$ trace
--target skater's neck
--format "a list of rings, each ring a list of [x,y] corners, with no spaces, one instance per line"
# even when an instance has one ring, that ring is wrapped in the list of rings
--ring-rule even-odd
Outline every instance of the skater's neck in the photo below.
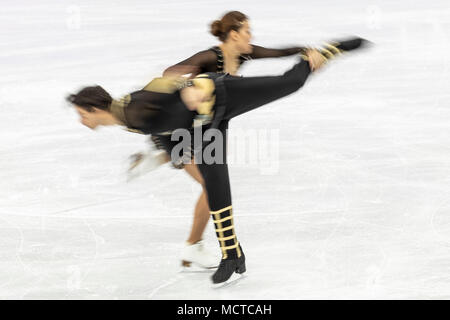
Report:
[[[117,125],[126,126],[127,122],[125,116],[124,105],[122,102],[113,99],[113,100],[109,108],[109,111],[103,120],[106,123],[103,125]]]
[[[100,117],[99,117],[98,121],[100,125],[105,126],[113,126],[115,125],[126,126],[126,125],[123,120],[122,120],[118,117],[115,115],[111,113],[105,113],[105,114]]]
[[[106,124],[104,125],[118,125],[125,126],[125,123],[119,119],[113,116],[111,119],[108,119]]]
[[[126,124],[123,119],[115,114],[106,111],[100,115],[99,114],[98,120],[99,124],[103,126],[113,126],[115,125],[126,126]]]
[[[225,59],[235,59],[239,57],[241,53],[239,51],[236,47],[232,42],[225,42],[219,45],[219,46],[223,53]]]

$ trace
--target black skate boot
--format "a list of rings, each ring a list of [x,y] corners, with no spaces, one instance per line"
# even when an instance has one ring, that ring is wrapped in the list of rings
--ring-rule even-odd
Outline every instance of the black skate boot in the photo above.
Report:
[[[216,234],[219,242],[222,253],[222,259],[218,268],[212,277],[212,280],[214,284],[222,283],[228,280],[235,272],[241,274],[246,271],[245,262],[245,257],[241,247],[237,239],[234,228],[232,206],[230,206],[211,212],[214,222]]]
[[[212,279],[213,283],[216,284],[222,283],[228,280],[232,276],[234,272],[241,274],[245,272],[246,270],[245,260],[245,256],[243,252],[241,247],[241,255],[238,259],[237,257],[232,258],[222,259],[218,268],[216,272],[213,274]]]
[[[354,38],[353,38],[341,41],[337,41],[326,44],[325,46],[329,46],[334,47],[341,51],[349,51],[368,46],[370,42],[367,40],[362,38],[356,37]]]

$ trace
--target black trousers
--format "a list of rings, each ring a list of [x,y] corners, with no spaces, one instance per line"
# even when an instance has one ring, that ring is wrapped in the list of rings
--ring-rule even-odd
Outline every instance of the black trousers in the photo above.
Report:
[[[257,108],[295,92],[303,86],[311,71],[307,61],[302,60],[288,71],[279,76],[248,77],[220,76],[216,74],[207,74],[216,81],[223,82],[223,91],[216,90],[217,103],[224,103],[218,108],[224,108],[222,118],[218,124],[217,128],[223,133],[223,151],[225,160],[227,144],[226,131],[228,127],[228,121],[237,116]],[[218,210],[224,207],[231,205],[231,196],[228,172],[228,167],[226,161],[222,164],[199,164],[198,166],[204,178],[208,195],[209,206],[212,211]],[[226,97],[220,97],[221,94]]]
[[[208,73],[208,76],[214,80],[216,85],[216,104],[214,107],[215,115],[212,127],[215,123],[219,124],[223,120],[229,120],[237,116],[286,96],[298,90],[303,86],[311,72],[308,61],[302,60],[296,64],[289,70],[282,75],[278,76],[246,77],[239,77],[227,75],[220,75],[213,73]]]
[[[236,258],[242,254],[241,249],[236,237],[232,213],[232,205],[230,181],[226,157],[228,121],[237,116],[293,93],[303,86],[311,71],[308,62],[302,60],[282,75],[278,76],[252,77],[239,77],[209,73],[208,76],[216,82],[216,95],[215,116],[211,126],[221,131],[223,138],[223,151],[224,159],[223,163],[214,163],[210,164],[202,163],[196,164],[204,179],[208,201],[215,225],[216,232],[223,254],[223,258]],[[161,137],[161,141],[169,153],[176,142],[170,141],[170,136]],[[203,149],[209,144],[203,143]]]

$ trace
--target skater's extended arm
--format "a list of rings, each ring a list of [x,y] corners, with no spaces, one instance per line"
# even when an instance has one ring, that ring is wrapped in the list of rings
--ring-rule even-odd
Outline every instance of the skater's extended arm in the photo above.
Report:
[[[213,71],[216,66],[216,62],[217,56],[213,51],[209,50],[205,50],[200,52],[178,63],[167,68],[163,73],[163,77],[177,77],[189,74],[191,79],[201,73],[209,71]]]
[[[217,54],[212,50],[205,50],[195,54],[189,58],[167,68],[163,73],[163,77],[177,77],[189,74],[191,79],[201,73],[208,72],[217,72]],[[274,49],[253,45],[253,50],[251,54],[246,55],[242,55],[242,59],[254,59],[269,58],[290,56],[301,52],[304,47],[293,47],[281,49]]]
[[[289,56],[300,53],[304,48],[302,47],[293,47],[281,49],[277,49],[267,48],[255,45],[252,45],[253,49],[252,53],[247,55],[249,58],[254,59],[268,58],[283,57]],[[243,55],[243,57],[246,57],[246,55]]]

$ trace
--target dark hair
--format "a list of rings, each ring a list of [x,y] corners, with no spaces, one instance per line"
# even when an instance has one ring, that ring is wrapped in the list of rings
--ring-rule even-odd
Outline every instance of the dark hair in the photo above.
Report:
[[[217,37],[222,41],[226,40],[230,31],[233,30],[238,31],[242,26],[244,21],[248,20],[248,17],[244,14],[238,11],[230,11],[223,16],[220,20],[215,20],[211,25],[211,34]]]
[[[66,97],[67,101],[84,109],[90,112],[93,111],[93,107],[103,110],[108,110],[112,102],[112,98],[107,91],[100,86],[91,86],[82,88],[79,92],[75,94],[71,94]]]

